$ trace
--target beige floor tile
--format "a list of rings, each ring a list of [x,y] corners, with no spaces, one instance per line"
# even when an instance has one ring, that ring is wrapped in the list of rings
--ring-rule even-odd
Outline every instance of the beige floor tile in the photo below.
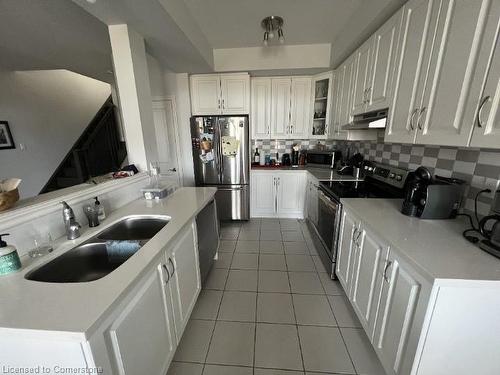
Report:
[[[237,240],[221,240],[219,244],[219,252],[234,252],[236,245]]]
[[[211,290],[205,289],[200,292],[198,299],[191,315],[191,319],[203,319],[214,320],[216,319],[222,297],[224,291],[216,290]]]
[[[286,255],[286,259],[287,267],[288,271],[305,272],[316,272],[316,269],[310,255]]]
[[[327,297],[323,295],[311,295],[293,294],[293,301],[297,322],[297,324],[304,325],[334,326],[337,325],[329,303]]]
[[[296,370],[302,370],[303,368],[296,326],[292,325],[264,324],[258,322],[256,332],[255,367],[274,368]]]
[[[365,375],[385,375],[385,372],[370,342],[363,329],[347,328],[341,328],[341,332],[357,373]]]
[[[282,239],[280,230],[269,230],[264,227],[261,227],[260,238],[261,241],[281,241]]]
[[[287,269],[285,260],[285,256],[280,254],[260,254],[259,259],[259,270],[265,270],[286,271]]]
[[[297,230],[293,231],[282,231],[281,234],[284,242],[288,241],[297,242],[304,241],[304,238],[301,231]]]
[[[271,293],[258,293],[257,302],[257,322],[291,324],[295,324],[294,308],[293,306],[291,294]]]
[[[344,292],[342,287],[339,281],[337,280],[332,280],[328,274],[324,272],[319,272],[318,275],[327,295],[344,295]]]
[[[176,361],[198,362],[202,364],[205,360],[213,330],[215,321],[201,320],[190,320],[187,325],[175,354],[174,359]]]
[[[228,274],[229,270],[227,269],[222,269],[212,268],[206,280],[204,287],[204,289],[209,289],[224,290],[226,281]]]
[[[233,254],[232,252],[219,252],[218,255],[218,259],[214,261],[214,267],[217,268],[221,268],[226,269],[230,268],[231,262],[232,262]]]
[[[273,271],[259,271],[259,275],[258,292],[269,292],[290,293],[290,289],[287,272]]]
[[[324,291],[318,276],[316,273],[308,272],[289,272],[289,276],[291,288],[292,293],[305,294],[324,294]]]
[[[257,293],[253,292],[235,292],[225,291],[223,296],[222,301],[217,319],[219,320],[234,321],[243,321],[254,322],[256,314],[256,303]]]
[[[260,241],[260,253],[263,254],[283,254],[284,252],[283,243],[280,241]]]
[[[243,240],[238,240],[235,250],[236,253],[259,253],[259,241]]]
[[[231,269],[252,270],[258,269],[259,254],[236,253],[235,253],[233,257],[231,265]]]
[[[254,230],[241,229],[240,232],[238,239],[239,240],[253,240],[258,241],[260,236],[260,230],[258,230],[252,229]]]
[[[338,325],[340,327],[348,327],[361,328],[361,325],[350,303],[345,296],[339,295],[341,296],[328,296],[329,301],[331,306]]]
[[[172,362],[169,368],[167,375],[202,375],[203,368],[202,364],[189,363],[183,362]]]
[[[250,367],[225,366],[213,365],[206,365],[204,370],[203,375],[253,375],[253,369]]]
[[[257,291],[257,284],[258,274],[257,270],[230,270],[227,281],[226,286],[226,290],[237,291]]]
[[[227,322],[217,321],[210,347],[207,359],[207,363],[212,364],[224,364],[231,365],[252,366],[254,358],[254,343],[255,323]]]
[[[304,255],[309,255],[309,251],[305,242],[303,241],[286,241],[288,242],[284,242],[284,248],[285,254]]]

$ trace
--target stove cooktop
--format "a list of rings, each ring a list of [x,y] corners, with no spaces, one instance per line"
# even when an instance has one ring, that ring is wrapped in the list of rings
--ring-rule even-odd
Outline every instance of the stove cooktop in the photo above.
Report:
[[[320,186],[321,190],[334,199],[347,198],[403,198],[404,194],[404,184],[409,171],[387,165],[376,163],[367,163],[364,167],[364,171],[366,176],[364,181],[321,181]]]

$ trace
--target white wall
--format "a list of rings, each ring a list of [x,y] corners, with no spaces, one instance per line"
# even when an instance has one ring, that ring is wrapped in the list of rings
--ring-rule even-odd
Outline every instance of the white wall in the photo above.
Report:
[[[66,70],[14,72],[0,70],[0,120],[8,121],[16,144],[16,150],[0,150],[0,180],[11,177],[18,177],[23,179],[20,189],[21,197],[25,198],[37,195],[99,109],[111,93],[110,85]],[[19,146],[20,142],[25,148],[24,152]]]

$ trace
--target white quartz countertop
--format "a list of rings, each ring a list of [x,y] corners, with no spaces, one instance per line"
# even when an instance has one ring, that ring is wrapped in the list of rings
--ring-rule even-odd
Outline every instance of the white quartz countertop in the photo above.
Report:
[[[72,241],[65,240],[52,253],[33,262],[28,258],[22,258],[23,268],[17,273],[0,277],[0,334],[17,334],[36,335],[41,331],[45,334],[52,332],[61,337],[62,334],[69,339],[83,340],[89,337],[102,320],[146,272],[158,255],[179,232],[215,196],[216,188],[181,188],[165,199],[156,201],[136,200],[110,214],[106,220],[98,227],[85,229],[79,239]],[[102,278],[94,281],[81,283],[51,283],[31,281],[24,278],[25,274],[80,244],[120,219],[132,215],[165,215],[171,217],[169,223],[128,260],[113,272]]]
[[[344,206],[357,216],[367,227],[384,240],[428,279],[433,282],[437,279],[500,281],[500,260],[483,251],[462,237],[462,231],[469,228],[469,222],[465,217],[452,220],[423,220],[406,216],[400,212],[402,201],[394,199],[347,199],[340,199]]]
[[[252,167],[252,171],[256,171],[259,172],[263,171],[268,172],[277,172],[284,171],[288,172],[292,171],[301,172],[308,172],[319,181],[359,181],[364,179],[357,179],[351,175],[342,175],[338,174],[336,170],[328,168],[323,168],[303,166],[294,167],[288,166],[283,166],[281,167]]]

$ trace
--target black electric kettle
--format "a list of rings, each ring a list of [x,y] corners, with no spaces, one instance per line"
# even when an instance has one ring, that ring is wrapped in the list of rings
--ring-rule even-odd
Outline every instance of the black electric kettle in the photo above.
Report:
[[[495,246],[500,248],[500,214],[490,215],[485,217],[480,221],[479,226],[482,235],[488,239],[491,244]],[[494,221],[494,222],[490,229],[486,229],[489,221]]]

